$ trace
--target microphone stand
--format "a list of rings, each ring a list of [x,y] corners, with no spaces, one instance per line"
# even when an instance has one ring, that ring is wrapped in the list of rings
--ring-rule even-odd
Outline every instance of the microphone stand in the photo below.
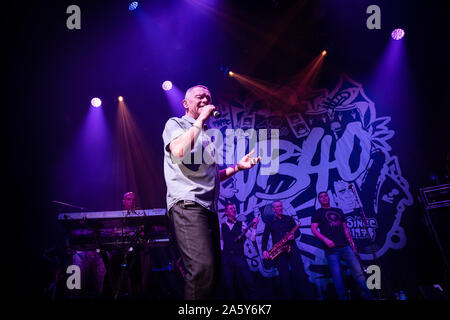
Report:
[[[380,265],[378,260],[376,254],[375,250],[373,246],[374,239],[371,236],[369,232],[368,226],[368,222],[364,211],[362,206],[352,184],[350,184],[349,188],[351,189],[355,197],[357,203],[361,211],[361,215],[363,219],[368,240],[369,238],[369,243],[373,257],[373,259],[378,266]],[[381,299],[381,293],[377,289],[377,294],[379,299]],[[358,253],[357,257],[361,265],[361,261],[359,255]],[[355,248],[356,250],[356,246],[355,244]],[[364,267],[363,270],[365,270]]]
[[[62,206],[67,207],[73,208],[88,212],[91,211],[91,212],[95,210],[88,209],[81,207],[66,203],[54,200],[52,200],[52,203],[57,204]]]

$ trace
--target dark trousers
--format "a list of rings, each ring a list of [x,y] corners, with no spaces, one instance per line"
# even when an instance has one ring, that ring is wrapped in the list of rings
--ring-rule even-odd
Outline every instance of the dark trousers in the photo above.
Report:
[[[128,252],[126,261],[124,261],[125,253],[120,251],[112,250],[109,261],[110,265],[110,270],[107,270],[105,280],[103,295],[106,296],[111,296],[115,294],[117,289],[120,288],[119,293],[120,296],[128,292],[133,297],[138,297],[142,292],[142,281],[141,258],[139,251]],[[128,282],[130,282],[130,287],[128,286]]]
[[[169,218],[173,224],[177,245],[182,257],[186,271],[184,295],[186,300],[209,299],[213,298],[214,291],[217,285],[217,281],[220,276],[220,235],[218,217],[216,213],[210,211],[196,203],[190,204],[183,202],[179,202],[170,209]]]
[[[305,271],[304,270],[304,265],[299,251],[292,248],[291,253],[283,253],[275,259],[275,264],[278,270],[281,283],[282,294],[284,299],[292,300],[296,298],[308,300],[314,299],[314,286],[309,281]]]
[[[341,261],[345,261],[349,267],[350,271],[358,286],[362,297],[367,300],[372,300],[373,296],[367,286],[365,277],[358,260],[350,246],[347,246],[342,248],[338,248],[326,249],[325,252],[335,286],[339,301],[340,300],[347,300],[348,298],[346,292],[342,275],[342,271],[340,265]]]
[[[254,280],[246,260],[244,256],[231,256],[227,255],[222,257],[223,262],[222,267],[223,281],[226,292],[226,298],[229,299],[239,299],[237,298],[250,299],[254,300],[258,299],[258,295]],[[240,291],[240,295],[238,295],[238,290]]]

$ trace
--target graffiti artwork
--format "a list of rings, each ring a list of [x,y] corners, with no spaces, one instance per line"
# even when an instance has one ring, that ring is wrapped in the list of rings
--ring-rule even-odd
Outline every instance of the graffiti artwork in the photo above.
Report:
[[[258,110],[257,105],[249,98],[243,101],[234,101],[219,106],[223,118],[211,120],[211,126],[224,132],[228,129],[274,129],[279,129],[279,152],[271,155],[259,154],[279,163],[278,172],[271,175],[259,174],[261,168],[238,173],[232,178],[222,183],[219,204],[219,218],[222,223],[224,205],[229,202],[236,204],[239,219],[248,223],[256,216],[261,216],[255,243],[246,240],[245,249],[250,268],[267,277],[278,275],[275,268],[266,266],[261,256],[261,240],[265,222],[274,217],[271,207],[273,201],[282,200],[285,215],[290,215],[301,224],[301,237],[297,238],[296,243],[302,254],[302,258],[310,281],[319,286],[324,286],[331,280],[321,242],[310,232],[310,220],[314,210],[320,207],[316,197],[320,191],[327,191],[331,200],[331,205],[342,209],[348,225],[363,260],[372,260],[367,231],[373,239],[377,258],[391,249],[400,249],[406,245],[406,236],[401,224],[403,214],[407,206],[412,206],[413,200],[407,181],[403,178],[397,157],[393,155],[388,140],[394,136],[394,131],[389,128],[390,117],[377,117],[375,103],[366,96],[362,85],[343,75],[336,87],[330,91],[326,89],[317,90],[307,102],[307,111],[287,114]],[[367,217],[368,229],[364,226],[361,209]],[[233,148],[232,141],[221,146],[226,149]]]

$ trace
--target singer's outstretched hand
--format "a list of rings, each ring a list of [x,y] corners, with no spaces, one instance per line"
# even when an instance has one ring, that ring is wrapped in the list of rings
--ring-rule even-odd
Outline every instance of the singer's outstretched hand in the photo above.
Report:
[[[261,159],[261,156],[260,156],[256,158],[251,158],[251,157],[255,152],[253,149],[252,151],[243,157],[238,163],[238,169],[240,170],[249,169],[256,165]]]

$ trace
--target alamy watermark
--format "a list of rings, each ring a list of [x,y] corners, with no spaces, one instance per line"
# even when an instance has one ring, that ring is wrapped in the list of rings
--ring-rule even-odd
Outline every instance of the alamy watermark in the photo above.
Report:
[[[375,5],[371,5],[367,7],[366,12],[368,14],[372,14],[367,18],[366,22],[366,25],[369,30],[377,29],[381,29],[381,10],[379,6]]]
[[[368,289],[372,290],[375,289],[381,289],[381,270],[379,266],[377,265],[370,265],[365,271],[369,276],[366,281],[366,286],[367,284]]]
[[[69,30],[77,29],[77,30],[81,29],[81,10],[79,6],[77,5],[71,5],[67,7],[66,12],[66,13],[71,15],[66,19],[66,25]]]
[[[75,30],[73,29],[80,30],[81,28],[81,8],[77,5],[71,5],[66,8],[66,13],[71,15],[66,19],[66,25],[69,30]],[[381,29],[381,8],[377,5],[371,5],[366,8],[366,13],[371,15],[366,19],[366,25],[369,30],[377,29]]]
[[[273,175],[279,172],[279,129],[259,129],[261,130],[249,129],[245,130],[241,129],[226,129],[225,137],[219,129],[211,128],[204,132],[198,137],[193,149],[189,148],[184,157],[179,158],[171,154],[172,162],[176,164],[182,163],[186,165],[195,164],[199,165],[204,164],[232,165],[236,163],[252,150],[255,150],[253,157],[261,156],[260,167],[260,175]]]
[[[369,275],[366,281],[367,288],[370,290],[377,289],[381,289],[381,268],[377,265],[369,265],[365,271],[365,273]],[[67,267],[66,273],[69,275],[66,281],[66,285],[69,290],[75,289],[80,290],[81,288],[81,268],[77,265],[71,265]]]
[[[81,270],[79,266],[77,265],[71,265],[67,267],[66,273],[69,274],[69,275],[66,281],[66,285],[69,290],[77,289],[81,289]]]

